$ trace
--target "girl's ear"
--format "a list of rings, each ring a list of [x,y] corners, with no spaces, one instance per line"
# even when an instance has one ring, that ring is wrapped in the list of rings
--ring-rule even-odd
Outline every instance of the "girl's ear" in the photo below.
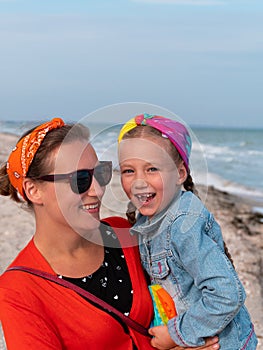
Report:
[[[41,205],[42,203],[41,192],[40,192],[36,182],[33,180],[29,178],[25,178],[23,184],[23,188],[25,193],[27,197],[33,204],[37,204]]]
[[[186,180],[188,175],[187,172],[184,162],[181,162],[179,166],[178,167],[178,179],[177,183],[178,185],[182,185],[185,181]]]

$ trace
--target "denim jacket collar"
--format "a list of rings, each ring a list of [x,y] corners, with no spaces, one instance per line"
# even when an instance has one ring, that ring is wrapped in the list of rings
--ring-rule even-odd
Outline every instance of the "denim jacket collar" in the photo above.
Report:
[[[149,216],[144,216],[139,213],[137,219],[136,223],[134,225],[130,230],[131,235],[132,234],[138,234],[145,235],[151,233],[157,232],[158,230],[161,226],[165,217],[165,226],[169,222],[173,221],[175,217],[175,213],[176,213],[179,206],[179,198],[183,195],[183,191],[180,190],[175,196],[170,204],[163,210],[155,216],[153,216],[150,221]]]

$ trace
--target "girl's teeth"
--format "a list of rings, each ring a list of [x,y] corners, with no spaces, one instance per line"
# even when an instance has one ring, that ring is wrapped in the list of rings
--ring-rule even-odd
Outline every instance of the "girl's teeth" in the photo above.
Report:
[[[154,195],[152,194],[147,194],[143,195],[136,195],[136,196],[141,202],[145,202],[149,200],[149,199],[154,197]]]
[[[146,198],[144,197],[148,198],[152,196],[151,194],[148,194],[144,195],[137,195],[138,198]]]

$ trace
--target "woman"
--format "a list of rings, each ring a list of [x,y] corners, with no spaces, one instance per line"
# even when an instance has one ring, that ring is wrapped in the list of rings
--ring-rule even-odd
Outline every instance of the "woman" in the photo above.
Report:
[[[89,134],[87,129],[80,125],[67,125],[58,117],[51,121],[41,125],[27,133],[18,143],[0,172],[0,193],[18,201],[22,198],[34,212],[36,229],[33,238],[12,263],[10,267],[23,266],[40,270],[50,274],[55,278],[68,282],[99,297],[144,327],[148,328],[152,317],[152,304],[140,262],[137,248],[123,229],[117,229],[128,225],[124,219],[114,218],[101,223],[99,216],[100,205],[105,189],[111,178],[111,162],[99,162],[96,153],[88,141]],[[117,350],[146,349],[153,349],[150,344],[150,337],[141,334],[128,325],[112,312],[109,312],[70,289],[35,275],[18,270],[9,270],[0,277],[0,316],[8,350],[17,350],[36,349],[40,350],[61,349],[80,350],[87,349],[113,349]],[[205,347],[196,348],[210,350],[216,348],[216,338],[207,342]],[[120,244],[126,244],[123,249],[118,245],[115,232],[118,236]]]

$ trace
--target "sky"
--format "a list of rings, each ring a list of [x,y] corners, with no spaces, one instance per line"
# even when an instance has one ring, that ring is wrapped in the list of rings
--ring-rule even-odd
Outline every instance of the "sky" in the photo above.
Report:
[[[39,120],[51,116],[61,116],[67,119],[78,120],[91,113],[106,106],[131,102],[136,102],[160,106],[179,116],[189,124],[205,126],[242,127],[263,128],[263,0],[76,0],[0,0],[0,120]],[[118,117],[113,114],[109,117],[112,122],[119,122]],[[103,112],[96,121],[105,121],[106,116]],[[124,116],[124,121],[131,116]]]

